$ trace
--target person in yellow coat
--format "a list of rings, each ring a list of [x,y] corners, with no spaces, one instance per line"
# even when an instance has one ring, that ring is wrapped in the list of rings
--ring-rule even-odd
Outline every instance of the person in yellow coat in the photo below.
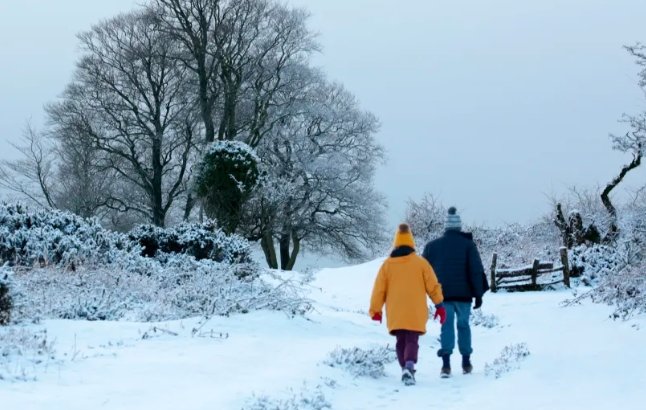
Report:
[[[385,305],[388,331],[397,338],[396,347],[398,360],[402,370],[402,380],[407,386],[415,383],[415,366],[417,362],[419,346],[418,342],[419,336],[425,334],[429,313],[426,295],[430,297],[436,308],[435,318],[439,318],[442,325],[446,318],[446,312],[442,303],[443,299],[442,288],[431,265],[422,257],[416,254],[414,238],[409,226],[405,224],[400,224],[396,233],[393,245],[394,249],[382,265],[375,280],[370,305],[369,314],[372,319],[381,322],[382,318],[382,309]]]

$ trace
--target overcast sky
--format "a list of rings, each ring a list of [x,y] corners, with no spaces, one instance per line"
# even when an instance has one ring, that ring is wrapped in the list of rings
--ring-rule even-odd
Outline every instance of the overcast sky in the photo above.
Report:
[[[625,132],[625,126],[617,121],[623,112],[636,113],[646,108],[644,96],[636,84],[638,68],[621,46],[646,40],[646,1],[640,0],[388,0],[290,0],[312,11],[310,26],[319,33],[323,51],[314,62],[356,95],[364,108],[375,113],[383,124],[377,137],[387,150],[388,163],[378,171],[376,186],[388,197],[390,223],[402,219],[406,200],[431,191],[447,205],[456,205],[464,220],[477,223],[528,222],[549,211],[549,195],[557,195],[573,185],[592,187],[611,179],[629,158],[613,151],[607,134]],[[77,51],[75,34],[90,27],[93,23],[135,6],[139,0],[0,0],[0,159],[12,156],[7,141],[15,140],[29,119],[38,126],[43,120],[42,106],[59,95],[72,73]],[[635,188],[646,184],[646,169],[640,169],[628,178],[626,188]]]

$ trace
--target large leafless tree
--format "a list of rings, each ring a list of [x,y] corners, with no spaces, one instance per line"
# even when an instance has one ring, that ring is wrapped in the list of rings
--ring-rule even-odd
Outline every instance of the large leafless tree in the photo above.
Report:
[[[190,163],[195,145],[196,123],[187,86],[187,68],[175,58],[177,45],[164,34],[155,15],[148,12],[138,12],[119,16],[95,26],[92,30],[80,35],[83,56],[78,64],[73,83],[68,86],[61,101],[47,108],[56,135],[63,143],[80,145],[89,144],[102,154],[97,157],[97,169],[112,171],[119,181],[118,189],[113,190],[106,206],[120,211],[137,213],[148,221],[163,227],[168,212],[177,198],[184,193]]]
[[[364,256],[366,250],[374,249],[382,244],[384,199],[373,190],[372,179],[376,165],[382,157],[381,147],[372,138],[379,125],[375,117],[360,110],[354,97],[339,85],[327,83],[323,78],[314,77],[309,87],[301,89],[302,101],[290,108],[294,114],[274,129],[272,136],[265,139],[259,148],[267,173],[266,181],[250,204],[251,223],[248,227],[250,236],[259,238],[269,266],[289,270],[293,268],[303,242],[321,251],[334,251],[350,258]],[[278,254],[275,247],[278,243]]]
[[[205,132],[205,141],[242,139],[252,147],[257,146],[274,121],[269,112],[276,101],[274,97],[285,84],[286,71],[307,61],[310,53],[318,49],[313,35],[306,26],[307,13],[272,0],[155,0],[153,8],[168,35],[177,40],[181,46],[177,55],[192,74],[196,98]]]

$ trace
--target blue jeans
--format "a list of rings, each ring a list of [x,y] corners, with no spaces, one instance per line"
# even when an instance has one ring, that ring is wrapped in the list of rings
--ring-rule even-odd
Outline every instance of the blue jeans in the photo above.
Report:
[[[441,329],[441,348],[438,352],[438,356],[451,355],[455,346],[455,320],[457,316],[458,344],[459,351],[463,355],[470,355],[472,352],[471,335],[471,331],[469,323],[469,319],[471,310],[471,302],[444,302],[447,315],[446,320]]]

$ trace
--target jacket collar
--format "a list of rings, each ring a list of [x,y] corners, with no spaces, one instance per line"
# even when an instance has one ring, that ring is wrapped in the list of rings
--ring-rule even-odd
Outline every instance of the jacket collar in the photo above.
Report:
[[[415,249],[411,247],[407,246],[402,246],[397,248],[396,248],[391,252],[390,256],[394,258],[407,256],[413,253],[415,253]]]
[[[460,230],[454,229],[447,229],[444,234],[445,236],[454,235],[459,235],[467,239],[472,240],[473,240],[473,234],[470,232],[465,232]]]

